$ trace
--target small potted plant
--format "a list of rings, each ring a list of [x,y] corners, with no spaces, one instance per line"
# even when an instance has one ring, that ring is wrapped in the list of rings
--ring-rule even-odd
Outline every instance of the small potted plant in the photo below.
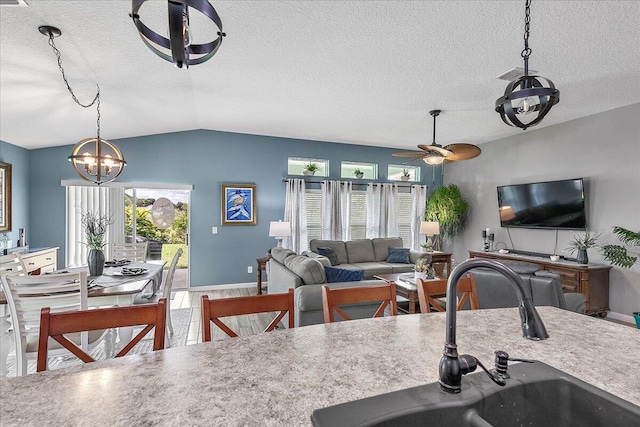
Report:
[[[313,176],[315,173],[319,168],[317,164],[312,162],[308,162],[310,163],[305,164],[303,172],[304,177],[305,176]]]
[[[105,237],[108,227],[111,223],[110,217],[106,215],[101,215],[94,212],[87,212],[82,214],[81,221],[84,228],[87,246],[90,250],[87,256],[87,262],[90,276],[98,276],[102,275],[104,266],[105,258],[103,248],[106,246]]]
[[[357,168],[355,168],[353,172],[354,176],[358,179],[362,179],[364,175],[364,174],[361,169]]]
[[[410,174],[408,169],[407,168],[403,168],[403,174],[401,178],[402,181],[409,181],[410,179]]]
[[[415,262],[414,267],[414,275],[415,279],[426,279],[429,271],[430,264],[423,258],[420,258]]]
[[[601,233],[595,235],[590,233],[587,229],[583,235],[574,235],[574,237],[568,244],[567,249],[571,255],[577,251],[577,257],[576,262],[583,264],[588,264],[588,258],[587,249],[591,248],[596,246],[597,240],[600,237]]]
[[[423,243],[421,243],[421,246],[423,250],[423,252],[429,252],[433,251],[433,245],[427,242]]]

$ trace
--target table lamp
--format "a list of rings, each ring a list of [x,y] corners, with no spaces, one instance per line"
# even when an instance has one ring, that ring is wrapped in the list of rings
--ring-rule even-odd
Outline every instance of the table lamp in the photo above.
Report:
[[[426,235],[427,237],[426,245],[432,248],[434,243],[433,238],[434,235],[439,235],[439,223],[431,221],[426,222],[422,221],[420,228],[420,234]]]
[[[276,238],[278,241],[277,247],[281,247],[283,238],[291,236],[291,229],[290,222],[276,221],[271,221],[269,229],[269,236]]]

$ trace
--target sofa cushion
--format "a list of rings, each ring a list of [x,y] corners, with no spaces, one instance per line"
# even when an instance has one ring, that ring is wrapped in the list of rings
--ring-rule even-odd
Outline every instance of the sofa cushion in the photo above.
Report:
[[[392,263],[396,263],[409,264],[409,255],[410,251],[409,248],[397,247],[389,248],[389,255],[385,262]]]
[[[317,260],[302,256],[290,256],[285,259],[285,266],[300,277],[305,285],[326,283],[326,276],[324,266]]]
[[[392,270],[391,273],[402,273],[413,272],[414,270],[414,264],[394,263],[386,263],[384,264],[390,266]]]
[[[364,279],[373,279],[377,275],[390,274],[394,271],[391,265],[387,263],[375,262],[363,262],[361,263],[354,264],[355,267],[361,268],[364,272]],[[408,264],[402,264],[406,266]]]
[[[328,258],[332,266],[334,266],[340,264],[338,257],[333,247],[318,247],[317,249],[317,253]]]
[[[355,270],[345,269],[333,267],[325,267],[325,271],[327,280],[327,283],[358,281],[362,280],[364,275],[364,270]]]
[[[318,247],[332,247],[334,250],[338,258],[339,264],[348,263],[348,259],[346,247],[345,242],[341,241],[328,240],[312,239],[310,242],[310,247],[311,251],[318,253],[317,250]]]
[[[348,257],[348,262],[352,264],[362,262],[370,262],[375,261],[375,257],[373,248],[373,244],[371,239],[359,239],[361,240],[346,241],[345,244]]]
[[[393,237],[391,238],[376,238],[372,239],[373,246],[374,250],[375,261],[384,261],[388,259],[389,253],[389,249],[393,247],[402,247],[403,243],[402,239],[398,237]]]
[[[286,263],[284,262],[286,258],[292,255],[296,255],[295,252],[291,251],[291,250],[280,247],[275,247],[271,249],[271,256],[277,261],[282,264]]]

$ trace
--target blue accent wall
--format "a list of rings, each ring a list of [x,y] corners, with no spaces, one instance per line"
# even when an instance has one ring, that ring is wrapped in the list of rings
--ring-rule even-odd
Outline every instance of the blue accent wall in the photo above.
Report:
[[[117,182],[184,184],[192,184],[190,214],[190,262],[192,286],[255,282],[256,258],[263,257],[277,242],[268,236],[269,222],[284,218],[285,186],[282,181],[287,176],[287,158],[292,157],[329,159],[330,163],[330,179],[340,179],[340,161],[358,161],[379,164],[379,181],[386,180],[387,164],[400,164],[403,159],[390,156],[396,149],[230,133],[204,130],[190,131],[114,140],[123,153],[128,164]],[[65,227],[65,189],[59,183],[65,179],[79,179],[66,159],[73,148],[69,146],[30,150],[30,233],[32,246],[60,246],[59,263],[64,263]],[[256,183],[257,226],[221,226],[221,213],[220,188],[222,183]],[[441,184],[441,167],[437,167],[434,175],[432,167],[417,163],[422,169],[422,183],[428,185],[430,190]],[[210,233],[213,226],[218,226],[218,235]],[[254,266],[254,274],[247,273],[247,266]]]
[[[12,230],[7,233],[8,238],[16,245],[19,237],[18,232],[19,228],[24,228],[29,231],[29,223],[28,208],[30,198],[29,189],[29,174],[30,166],[29,159],[30,151],[0,140],[0,162],[12,164]],[[30,243],[29,238],[27,234],[27,243]]]

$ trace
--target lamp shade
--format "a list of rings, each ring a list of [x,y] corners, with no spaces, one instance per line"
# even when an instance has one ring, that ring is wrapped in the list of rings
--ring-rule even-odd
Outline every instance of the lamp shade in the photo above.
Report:
[[[270,222],[269,235],[270,237],[281,238],[291,236],[291,229],[290,222],[272,221]]]
[[[439,235],[439,223],[437,222],[433,222],[429,221],[431,222],[421,222],[420,230],[420,234],[427,235]]]

